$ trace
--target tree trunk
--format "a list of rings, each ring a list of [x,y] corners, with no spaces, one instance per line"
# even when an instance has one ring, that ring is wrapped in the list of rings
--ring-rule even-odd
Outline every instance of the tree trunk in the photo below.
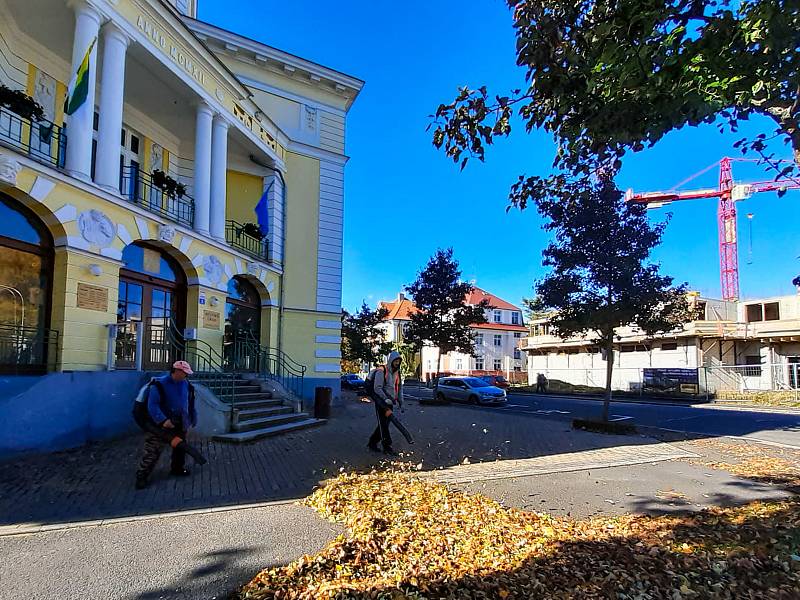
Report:
[[[435,401],[438,389],[439,379],[441,368],[441,360],[442,356],[441,349],[437,347],[437,364],[436,375],[434,380],[433,395]]]
[[[612,378],[614,357],[613,350],[613,333],[606,338],[606,354],[607,364],[606,383],[603,408],[603,421],[609,421],[609,416],[610,404],[612,397],[611,386],[612,388]]]

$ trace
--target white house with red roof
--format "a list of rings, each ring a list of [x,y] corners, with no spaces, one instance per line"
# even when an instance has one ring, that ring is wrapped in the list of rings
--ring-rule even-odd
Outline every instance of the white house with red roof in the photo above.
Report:
[[[482,289],[475,287],[467,299],[468,304],[476,305],[486,299],[491,307],[487,312],[487,323],[473,326],[476,342],[476,356],[453,352],[443,355],[440,372],[455,375],[481,375],[492,374],[503,375],[512,380],[527,378],[527,358],[519,349],[521,339],[526,336],[528,330],[523,321],[522,309]],[[410,322],[410,315],[417,310],[413,302],[401,293],[394,301],[380,302],[378,307],[389,311],[386,321],[387,340],[394,342],[402,342],[404,329]],[[437,374],[438,347],[427,346],[422,349],[421,358],[421,378],[426,381]]]

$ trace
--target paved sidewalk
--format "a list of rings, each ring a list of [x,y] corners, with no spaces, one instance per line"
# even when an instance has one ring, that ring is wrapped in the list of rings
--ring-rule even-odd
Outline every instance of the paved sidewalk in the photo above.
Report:
[[[210,463],[194,469],[191,478],[168,478],[166,451],[148,489],[134,491],[134,473],[143,441],[138,437],[0,464],[0,534],[34,530],[77,521],[89,521],[305,497],[321,481],[343,469],[367,469],[382,462],[383,456],[369,453],[365,443],[375,424],[374,407],[353,400],[335,411],[331,420],[325,426],[240,446],[206,441],[200,444]],[[422,463],[424,471],[462,464],[465,457],[474,462],[547,457],[609,447],[645,447],[655,440],[642,436],[614,436],[572,431],[568,423],[535,417],[513,417],[489,408],[478,411],[455,406],[421,406],[413,402],[402,417],[418,442],[410,448],[395,431],[396,450],[405,450],[409,459]]]
[[[160,599],[199,600],[223,599],[262,569],[272,565],[285,564],[304,554],[318,551],[339,532],[339,528],[320,519],[311,509],[286,504],[254,509],[236,510],[220,513],[163,518],[26,535],[0,537],[0,600],[156,600]]]

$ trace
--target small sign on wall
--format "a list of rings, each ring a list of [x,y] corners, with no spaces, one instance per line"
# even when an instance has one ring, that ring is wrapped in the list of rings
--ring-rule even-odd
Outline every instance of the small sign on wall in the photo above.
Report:
[[[203,310],[203,327],[207,329],[212,329],[219,330],[220,326],[220,313],[218,312],[207,310]]]
[[[77,286],[77,307],[79,308],[104,312],[108,312],[108,289],[103,287],[96,286],[85,283],[79,282]]]

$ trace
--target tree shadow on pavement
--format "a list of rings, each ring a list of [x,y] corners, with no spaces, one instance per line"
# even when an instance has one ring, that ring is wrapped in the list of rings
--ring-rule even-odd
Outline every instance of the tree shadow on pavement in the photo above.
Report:
[[[156,587],[129,597],[129,600],[162,600],[166,598],[173,599],[199,600],[215,598],[220,599],[226,598],[252,575],[253,564],[261,551],[257,548],[229,548],[199,554],[195,558],[195,563],[199,566],[169,584]]]

